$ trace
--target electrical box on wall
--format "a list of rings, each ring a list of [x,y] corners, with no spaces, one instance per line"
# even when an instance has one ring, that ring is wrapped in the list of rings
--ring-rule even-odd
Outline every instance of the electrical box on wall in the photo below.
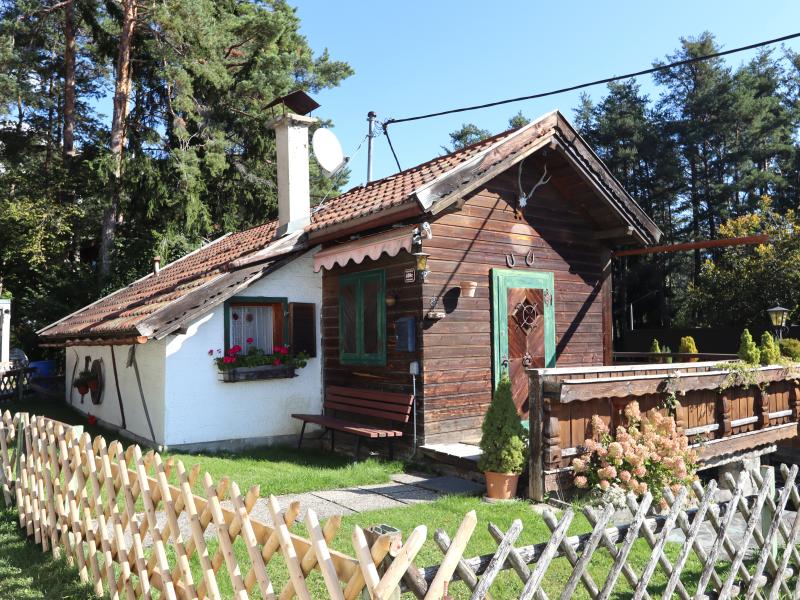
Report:
[[[400,352],[416,352],[416,319],[412,316],[399,318],[395,322],[396,344],[396,350]]]

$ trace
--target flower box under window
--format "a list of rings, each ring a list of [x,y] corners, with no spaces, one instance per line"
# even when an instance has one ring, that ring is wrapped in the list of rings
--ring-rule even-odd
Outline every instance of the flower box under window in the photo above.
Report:
[[[261,380],[285,378],[292,378],[296,376],[295,367],[284,365],[263,365],[254,367],[239,367],[234,369],[226,370],[221,372],[223,382],[232,383],[230,382]]]

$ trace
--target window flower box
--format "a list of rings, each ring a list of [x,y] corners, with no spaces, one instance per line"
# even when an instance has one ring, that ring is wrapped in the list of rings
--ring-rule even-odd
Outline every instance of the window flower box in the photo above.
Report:
[[[296,376],[295,367],[290,365],[261,365],[252,367],[239,367],[232,369],[221,371],[222,381],[227,383],[241,381],[265,380],[269,379],[292,378]]]

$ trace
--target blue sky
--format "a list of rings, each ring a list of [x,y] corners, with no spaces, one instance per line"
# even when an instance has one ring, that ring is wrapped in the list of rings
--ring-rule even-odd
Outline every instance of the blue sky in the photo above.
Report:
[[[681,36],[694,36],[708,29],[726,49],[800,31],[800,1],[760,1],[674,0],[667,2],[618,1],[613,3],[581,1],[566,2],[442,0],[383,2],[339,2],[305,0],[296,2],[303,32],[316,52],[327,47],[333,58],[349,62],[356,72],[339,87],[315,95],[322,106],[315,115],[332,119],[346,155],[352,154],[367,132],[366,112],[376,110],[379,119],[397,118],[535,93],[649,67],[653,61],[675,51]],[[403,169],[435,157],[449,140],[448,133],[469,121],[492,131],[506,130],[508,118],[519,110],[531,118],[558,107],[570,118],[579,101],[579,91],[543,99],[392,126],[390,133]],[[397,170],[384,137],[375,140],[374,179],[389,175]],[[366,180],[366,143],[351,162],[351,186]],[[753,55],[744,53],[727,58],[735,66]],[[646,92],[655,93],[650,77],[639,79]],[[587,91],[596,100],[604,93],[603,85]],[[800,38],[787,44],[800,52]]]

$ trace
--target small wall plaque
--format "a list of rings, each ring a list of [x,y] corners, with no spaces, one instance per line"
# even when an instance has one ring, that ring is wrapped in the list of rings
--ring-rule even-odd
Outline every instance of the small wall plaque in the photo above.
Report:
[[[404,270],[404,279],[405,283],[414,283],[416,279],[416,269],[412,268],[409,268]]]

